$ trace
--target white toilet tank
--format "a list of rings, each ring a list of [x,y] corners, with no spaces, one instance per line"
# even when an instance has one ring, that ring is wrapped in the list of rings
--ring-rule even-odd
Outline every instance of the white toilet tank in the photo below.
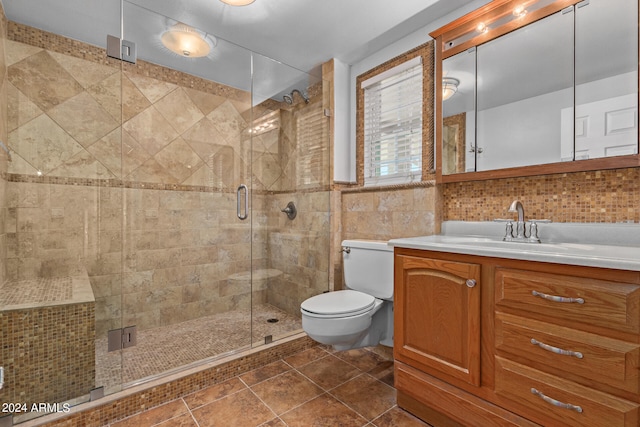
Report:
[[[380,299],[393,300],[393,291],[394,261],[393,247],[389,246],[386,241],[364,240],[344,240],[342,243],[343,253],[345,285],[350,289],[360,291]]]

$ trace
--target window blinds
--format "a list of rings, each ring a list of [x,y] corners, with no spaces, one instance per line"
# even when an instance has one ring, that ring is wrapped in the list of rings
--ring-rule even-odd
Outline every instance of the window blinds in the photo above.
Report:
[[[362,83],[364,91],[364,141],[365,185],[377,185],[405,183],[420,179],[422,168],[422,93],[423,71],[420,57],[417,57]]]
[[[296,124],[296,136],[298,143],[298,152],[299,160],[296,167],[297,187],[302,188],[316,187],[327,182],[328,176],[328,153],[326,140],[328,140],[328,124],[320,103],[315,107],[307,109],[297,117]]]

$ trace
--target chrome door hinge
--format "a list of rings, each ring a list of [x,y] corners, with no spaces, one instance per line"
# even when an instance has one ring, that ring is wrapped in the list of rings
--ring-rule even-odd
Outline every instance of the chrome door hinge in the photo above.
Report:
[[[107,35],[107,56],[111,57],[135,64],[137,57],[136,46],[134,42],[123,40],[115,36]]]
[[[137,326],[130,326],[121,329],[117,329],[108,331],[108,352],[115,351],[131,347],[137,344]]]

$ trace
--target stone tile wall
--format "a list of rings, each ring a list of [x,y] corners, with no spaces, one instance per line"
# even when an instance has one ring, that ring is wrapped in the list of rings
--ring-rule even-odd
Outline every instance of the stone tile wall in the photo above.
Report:
[[[1,4],[0,5],[0,140],[7,146],[7,72],[4,48],[5,42],[7,38],[7,20]],[[6,202],[6,183],[8,163],[8,155],[4,150],[0,149],[0,285],[6,280],[7,237],[5,224],[7,215]]]
[[[507,210],[512,200],[519,199],[524,203],[526,217],[533,219],[549,219],[555,222],[567,222],[590,223],[640,222],[640,168],[628,168],[624,169],[580,172],[531,177],[516,178],[449,184],[443,185],[443,220],[491,221],[495,218],[511,217]]]
[[[326,191],[314,191],[312,192],[295,192],[288,194],[276,194],[269,198],[267,212],[277,212],[277,225],[269,232],[267,244],[270,256],[269,263],[271,267],[282,272],[282,275],[269,283],[266,301],[292,315],[299,316],[300,303],[310,297],[328,290],[329,283],[330,213],[330,193]],[[289,220],[285,214],[280,211],[292,200],[298,209],[298,216],[293,220]]]
[[[268,236],[269,231],[290,233],[282,221],[280,192],[316,210],[303,210],[294,224],[310,236],[298,241],[297,253],[308,253],[310,249],[328,252],[328,243],[322,248],[316,245],[328,241],[328,221],[318,218],[319,212],[328,217],[328,202],[320,209],[317,202],[303,202],[319,188],[328,187],[328,172],[322,172],[311,181],[300,182],[298,166],[310,154],[299,147],[300,129],[322,116],[323,84],[307,89],[312,103],[289,106],[269,100],[251,111],[250,94],[197,79],[179,77],[180,73],[140,61],[134,66],[104,61],[95,55],[75,56],[78,52],[94,52],[92,46],[67,51],[60,46],[75,42],[12,23],[12,40],[7,42],[9,102],[9,143],[15,155],[8,168],[7,209],[7,278],[62,277],[80,261],[87,266],[96,297],[96,327],[98,336],[111,329],[134,324],[146,329],[233,309],[250,307],[250,284],[229,283],[229,276],[258,268],[283,268],[282,283],[275,283],[271,299],[288,312],[299,313],[292,295],[306,295],[327,289],[327,264],[309,260],[282,266],[281,246]],[[250,185],[253,226],[236,218],[236,186],[243,182]],[[328,170],[327,126],[320,126],[320,148],[311,159],[319,171]],[[255,132],[258,125],[271,121],[273,130]],[[52,40],[50,47],[42,40]]]
[[[439,190],[435,183],[427,181],[414,186],[369,188],[354,188],[337,191],[335,196],[340,207],[340,216],[339,225],[334,225],[334,231],[339,238],[332,241],[333,251],[339,253],[342,239],[359,239],[388,240],[392,238],[435,234],[439,232],[440,221],[439,216],[440,209],[439,196]],[[334,285],[336,289],[344,288],[342,256],[338,256],[333,266],[334,270]]]

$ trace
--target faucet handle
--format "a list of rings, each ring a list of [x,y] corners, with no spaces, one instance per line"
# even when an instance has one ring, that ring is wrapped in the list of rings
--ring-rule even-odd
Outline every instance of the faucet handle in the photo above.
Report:
[[[538,228],[537,224],[540,223],[549,223],[552,221],[548,219],[536,220],[538,219],[531,219],[527,221],[527,224],[529,224],[529,234],[528,241],[534,243],[539,243],[541,242],[538,236]]]
[[[513,234],[513,223],[512,221],[508,221],[506,224],[505,231],[505,235],[503,239],[503,241],[512,241],[514,237]]]

